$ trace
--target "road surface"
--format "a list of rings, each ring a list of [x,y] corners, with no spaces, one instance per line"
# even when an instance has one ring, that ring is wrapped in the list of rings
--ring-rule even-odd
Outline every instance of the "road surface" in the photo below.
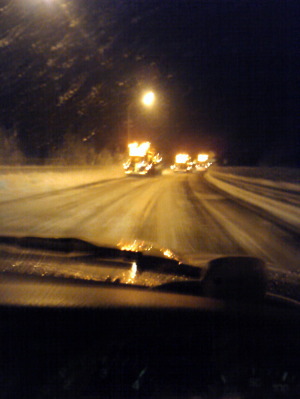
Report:
[[[18,235],[50,237],[69,237],[86,239],[96,243],[114,245],[122,241],[138,239],[151,242],[160,247],[170,248],[178,253],[186,254],[243,255],[254,255],[273,263],[276,268],[293,271],[298,271],[299,255],[297,237],[216,191],[205,182],[201,174],[168,174],[155,177],[131,177],[126,176],[104,180],[75,187],[69,187],[45,193],[29,195],[25,197],[0,202],[0,235]]]

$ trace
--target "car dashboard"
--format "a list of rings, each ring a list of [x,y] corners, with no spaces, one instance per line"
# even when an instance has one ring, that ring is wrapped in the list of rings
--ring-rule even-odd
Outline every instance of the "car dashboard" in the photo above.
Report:
[[[300,323],[299,306],[295,303],[267,295],[263,302],[255,303],[231,301],[129,286],[122,286],[49,278],[41,279],[36,276],[22,276],[7,273],[1,276],[0,286],[1,294],[0,320],[1,326],[1,398],[242,398],[298,398],[300,391],[300,345],[298,337]]]

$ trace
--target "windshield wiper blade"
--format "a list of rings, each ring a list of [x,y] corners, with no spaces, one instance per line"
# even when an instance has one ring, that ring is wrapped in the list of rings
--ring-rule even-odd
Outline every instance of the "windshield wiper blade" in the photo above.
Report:
[[[136,262],[137,272],[150,272],[168,274],[173,274],[177,276],[182,276],[192,278],[200,278],[202,274],[201,268],[182,263],[175,259],[150,255],[144,253],[140,251],[133,251],[110,247],[102,247],[80,239],[74,238],[50,238],[32,237],[28,236],[24,237],[16,237],[0,236],[0,244],[9,245],[23,249],[49,251],[65,254],[76,254],[81,253],[85,256],[104,259],[119,259],[126,262]]]
[[[65,253],[66,254],[76,252],[87,252],[91,254],[100,255],[105,255],[109,257],[115,257],[120,256],[120,253],[125,253],[130,251],[121,251],[120,249],[108,247],[101,247],[83,240],[75,238],[52,238],[34,237],[28,236],[22,237],[18,237],[0,236],[0,244],[13,245],[22,248],[31,249],[46,250]]]
[[[182,263],[174,259],[163,258],[159,258],[154,256],[148,255],[143,255],[141,252],[137,261],[138,269],[143,271],[160,272],[158,273],[174,274],[180,276],[199,279],[202,275],[202,268]]]

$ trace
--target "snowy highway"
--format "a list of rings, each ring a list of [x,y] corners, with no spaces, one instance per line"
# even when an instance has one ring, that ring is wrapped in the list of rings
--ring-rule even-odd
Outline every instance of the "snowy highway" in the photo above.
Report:
[[[126,177],[121,173],[111,176],[96,178],[67,185],[51,183],[47,190],[42,190],[37,182],[35,190],[22,191],[22,181],[26,176],[19,175],[20,190],[16,184],[12,194],[0,198],[0,234],[12,236],[66,237],[85,239],[98,244],[116,245],[124,240],[128,241],[136,239],[153,243],[159,247],[169,248],[180,254],[211,254],[215,256],[226,255],[250,255],[257,256],[273,264],[275,268],[297,272],[299,264],[299,253],[297,237],[239,204],[217,191],[205,181],[202,174],[173,174],[169,173],[154,177]],[[9,182],[5,181],[6,186],[2,185],[2,193],[8,192]],[[72,180],[71,174],[64,174],[68,181]]]

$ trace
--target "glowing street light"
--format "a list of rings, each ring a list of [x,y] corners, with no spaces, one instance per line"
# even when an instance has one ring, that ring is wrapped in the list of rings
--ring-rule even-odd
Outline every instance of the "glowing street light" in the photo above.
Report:
[[[150,92],[145,93],[143,97],[142,96],[142,101],[145,106],[149,106],[153,105],[155,98],[155,96],[153,92],[152,91],[148,91]]]

